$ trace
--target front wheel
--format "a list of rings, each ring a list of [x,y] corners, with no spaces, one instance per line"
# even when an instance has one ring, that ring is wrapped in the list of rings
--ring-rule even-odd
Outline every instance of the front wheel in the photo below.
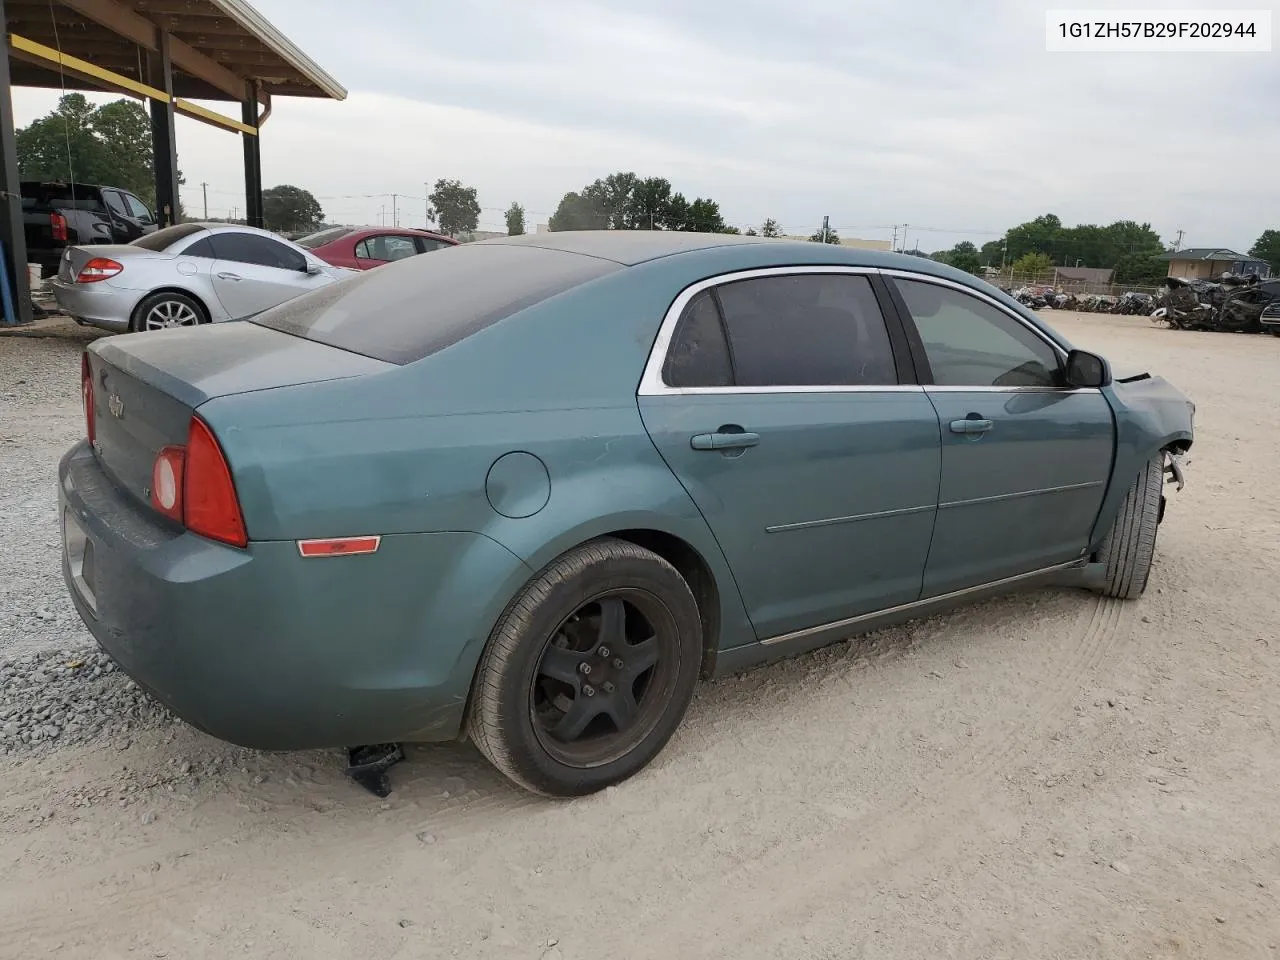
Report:
[[[680,723],[696,686],[703,647],[698,607],[689,586],[674,567],[652,551],[610,537],[584,544],[552,562],[513,600],[493,630],[478,668],[468,725],[470,737],[486,758],[517,784],[547,797],[582,796],[626,779],[642,769],[661,751]]]
[[[1107,596],[1124,599],[1136,599],[1145,592],[1152,564],[1161,508],[1164,459],[1163,453],[1152,458],[1139,470],[1097,555],[1098,561],[1105,564],[1105,578],[1100,591]]]

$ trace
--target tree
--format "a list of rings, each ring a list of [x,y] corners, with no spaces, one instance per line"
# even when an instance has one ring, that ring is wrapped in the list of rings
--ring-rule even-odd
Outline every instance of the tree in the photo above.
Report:
[[[441,232],[452,237],[462,233],[469,233],[476,230],[481,209],[477,197],[476,187],[466,187],[458,180],[441,178],[436,181],[433,190],[428,199],[437,212],[437,221]]]
[[[517,202],[513,202],[506,212],[505,217],[507,227],[508,235],[513,236],[523,235],[526,231],[525,216],[524,208]]]
[[[1060,239],[1059,234],[1062,228],[1061,220],[1055,214],[1046,214],[1026,223],[1013,227],[1006,233],[1007,255],[1010,260],[1016,260],[1028,253],[1041,253],[1051,258]]]
[[[986,243],[982,246],[979,252],[980,263],[985,266],[998,266],[1001,264],[1003,255],[1003,240],[994,240]]]
[[[1030,252],[1024,254],[1015,261],[1012,266],[1012,271],[1017,274],[1023,274],[1032,276],[1052,270],[1054,265],[1052,260],[1047,254],[1040,252]]]
[[[1248,252],[1249,256],[1258,258],[1267,262],[1274,272],[1280,272],[1280,230],[1274,229],[1266,229]]]
[[[936,252],[930,257],[936,261],[948,264],[958,269],[977,275],[982,275],[983,269],[978,250],[974,244],[968,241],[961,241],[949,250]]]
[[[715,201],[699,197],[690,203],[686,223],[685,230],[692,232],[716,233],[725,231],[725,224],[718,205]]]
[[[308,190],[284,183],[262,191],[264,224],[267,229],[280,232],[291,231],[311,231],[324,221],[324,214],[320,204]]]
[[[661,177],[642,178],[633,172],[623,171],[595,180],[578,191],[565,194],[548,224],[550,230],[627,229],[656,229],[707,232],[736,232],[726,225],[716,202],[708,198],[697,198],[691,202],[682,194],[673,191],[671,181]]]
[[[662,226],[664,212],[671,202],[672,186],[667,178],[653,177],[635,181],[632,187],[630,201],[627,211],[627,225],[634,229],[657,229]]]
[[[16,131],[16,149],[21,177],[121,187],[135,194],[151,207],[155,206],[154,156],[149,117],[142,104],[130,99],[119,99],[94,108],[82,93],[63,94],[51,113]],[[178,186],[186,182],[179,170]]]
[[[759,235],[755,229],[750,226],[744,233],[744,235],[749,236],[757,236]]]
[[[608,213],[598,206],[593,197],[575,192],[568,192],[562,199],[548,222],[548,228],[553,231],[605,229],[608,224]]]
[[[760,236],[771,238],[777,238],[783,236],[783,231],[777,220],[768,217],[761,226]]]
[[[833,228],[827,227],[826,236],[824,241],[823,231],[820,226],[808,239],[812,242],[824,242],[830,244],[839,244],[840,240],[837,231]]]
[[[1155,256],[1140,253],[1127,255],[1121,258],[1115,266],[1113,277],[1114,282],[1119,284],[1156,285],[1168,274],[1168,264]]]

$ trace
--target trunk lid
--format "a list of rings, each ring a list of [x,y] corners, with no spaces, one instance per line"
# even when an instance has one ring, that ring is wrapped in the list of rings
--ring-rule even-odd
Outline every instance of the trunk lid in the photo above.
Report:
[[[96,457],[114,480],[140,502],[149,505],[152,471],[158,450],[167,445],[185,445],[192,413],[202,404],[215,397],[380,372],[394,365],[250,324],[234,323],[134,334],[98,340],[87,349],[93,388]]]
[[[59,261],[58,278],[66,283],[74,282],[80,271],[89,260],[96,258],[108,258],[123,264],[127,270],[128,261],[141,258],[152,259],[172,259],[172,255],[128,244],[91,244],[85,245],[67,246]]]

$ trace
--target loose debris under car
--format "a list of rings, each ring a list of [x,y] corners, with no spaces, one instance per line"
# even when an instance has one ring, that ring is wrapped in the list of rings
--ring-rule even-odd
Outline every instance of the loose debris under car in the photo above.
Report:
[[[400,743],[383,743],[349,748],[347,774],[377,797],[384,798],[390,794],[391,789],[387,773],[392,766],[406,758]]]

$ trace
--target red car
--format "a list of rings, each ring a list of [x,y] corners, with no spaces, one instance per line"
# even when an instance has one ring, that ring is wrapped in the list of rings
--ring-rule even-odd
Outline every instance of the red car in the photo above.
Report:
[[[389,262],[446,247],[460,242],[447,236],[417,229],[390,227],[334,227],[311,234],[294,241],[331,265],[360,270],[365,270]]]

